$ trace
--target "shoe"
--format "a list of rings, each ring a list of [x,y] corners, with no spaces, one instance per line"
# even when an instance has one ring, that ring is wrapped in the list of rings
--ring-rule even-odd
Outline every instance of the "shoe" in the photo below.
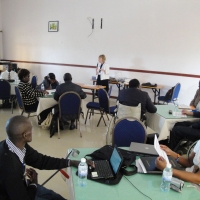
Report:
[[[76,129],[75,128],[75,124],[71,124],[70,126],[70,130]]]

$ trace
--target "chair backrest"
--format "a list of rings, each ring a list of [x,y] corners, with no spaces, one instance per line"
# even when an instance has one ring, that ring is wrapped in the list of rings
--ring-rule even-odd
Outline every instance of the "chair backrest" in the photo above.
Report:
[[[179,83],[177,83],[174,88],[172,96],[172,99],[170,100],[175,101],[178,99],[179,91],[180,93],[181,84]]]
[[[1,79],[0,80],[0,99],[9,99],[11,95],[11,86],[9,82],[5,80]]]
[[[127,106],[119,103],[119,101],[117,101],[117,118],[120,119],[126,117],[133,117],[137,119],[137,120],[141,120],[141,103],[138,104],[138,106]]]
[[[92,76],[92,81],[96,81],[96,79],[97,81],[96,76]]]
[[[35,89],[37,85],[37,76],[35,74],[33,77],[32,75],[31,84],[32,88],[34,88]]]
[[[108,93],[108,97],[110,98],[112,91],[112,85],[110,85]]]
[[[25,111],[25,110],[22,97],[21,93],[18,87],[16,85],[15,87],[15,91],[17,100],[19,107]]]
[[[61,95],[59,99],[59,118],[63,117],[61,116],[65,116],[72,117],[74,119],[79,119],[80,115],[81,105],[81,99],[77,92],[69,91],[71,92],[66,92]]]
[[[110,108],[109,102],[109,98],[106,90],[104,89],[99,89],[98,93],[98,97],[99,101],[100,109],[104,110],[106,113],[109,113],[109,106]]]
[[[119,147],[129,147],[132,141],[133,142],[142,143],[146,143],[147,135],[146,130],[144,126],[141,122],[136,119],[132,117],[126,117],[128,118],[123,118],[119,120],[118,120],[113,129],[112,138],[112,144],[115,145],[115,144]]]

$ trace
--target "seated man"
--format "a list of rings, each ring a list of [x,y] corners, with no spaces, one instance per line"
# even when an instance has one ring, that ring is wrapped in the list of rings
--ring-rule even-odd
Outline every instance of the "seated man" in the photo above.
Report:
[[[200,89],[199,89],[197,89],[196,93],[193,99],[190,104],[190,106],[191,106],[195,108],[196,108],[198,103],[199,103],[200,99]],[[199,82],[199,88],[200,88],[200,80]]]
[[[37,200],[44,199],[49,199],[64,200],[64,198],[58,194],[39,185],[36,171],[30,167],[30,169],[26,168],[26,165],[42,170],[44,169],[49,170],[61,169],[69,166],[73,166],[77,167],[79,163],[78,161],[74,161],[72,160],[55,158],[40,154],[35,150],[28,144],[32,141],[32,127],[31,123],[27,117],[21,116],[14,116],[7,121],[6,125],[7,139],[0,142],[0,199],[21,200],[29,200],[33,199]],[[27,175],[30,180],[25,179]],[[91,162],[89,160],[89,165]]]
[[[173,177],[176,177],[184,181],[191,182],[191,183],[200,184],[200,159],[199,155],[200,151],[200,141],[198,141],[193,151],[188,158],[184,156],[181,156],[173,151],[167,147],[163,145],[160,145],[161,149],[163,149],[166,153],[169,157],[170,156],[174,157],[179,164],[186,168],[186,170],[184,171],[182,170],[172,169],[173,173]],[[163,157],[158,157],[156,161],[156,167],[161,170],[163,171],[167,164]]]
[[[12,63],[9,63],[6,68],[6,71],[1,73],[1,79],[10,80],[12,79],[13,80],[17,79],[18,77],[17,73],[13,71],[12,67]]]
[[[183,139],[188,139],[192,141],[195,141],[200,139],[200,121],[195,122],[191,122],[187,121],[189,122],[179,122],[175,125],[170,133],[170,140],[169,147],[173,150],[175,149],[179,142],[180,141]],[[182,110],[182,113],[187,115],[197,117],[195,118],[200,118],[200,112],[194,112],[186,110]]]
[[[54,73],[50,73],[46,76],[45,76],[43,81],[40,85],[39,84],[37,88],[40,89],[41,89],[41,85],[44,84],[45,90],[56,89],[56,88],[59,84],[59,82],[57,81]]]
[[[72,77],[70,73],[65,73],[63,78],[64,78],[65,83],[61,84],[62,85],[57,86],[56,91],[54,94],[54,98],[57,102],[59,99],[59,98],[63,93],[71,91],[75,92],[79,94],[81,99],[85,99],[86,98],[86,94],[85,93],[80,86],[73,83],[72,82]],[[71,119],[71,121],[70,130],[76,129],[75,128],[75,123],[74,125],[75,120],[73,119]]]
[[[129,88],[127,89],[121,90],[119,93],[118,99],[119,103],[128,106],[138,106],[139,103],[141,103],[141,115],[142,117],[146,112],[147,111],[151,113],[156,113],[157,109],[152,102],[147,92],[143,91],[142,91],[139,89],[140,85],[139,81],[136,79],[131,79],[129,83]]]

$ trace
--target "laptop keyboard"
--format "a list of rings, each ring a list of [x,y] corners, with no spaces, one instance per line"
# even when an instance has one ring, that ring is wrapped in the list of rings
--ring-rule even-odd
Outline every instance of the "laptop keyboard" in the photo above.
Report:
[[[95,170],[98,174],[99,179],[100,177],[105,178],[111,178],[113,177],[113,173],[110,167],[110,165],[108,161],[106,160],[102,160],[98,161],[94,161],[95,166]]]

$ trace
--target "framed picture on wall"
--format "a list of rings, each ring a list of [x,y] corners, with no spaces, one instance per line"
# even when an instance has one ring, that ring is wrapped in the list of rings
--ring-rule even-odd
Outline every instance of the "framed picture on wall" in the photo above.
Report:
[[[58,32],[59,28],[59,21],[49,21],[48,24],[48,32]]]

